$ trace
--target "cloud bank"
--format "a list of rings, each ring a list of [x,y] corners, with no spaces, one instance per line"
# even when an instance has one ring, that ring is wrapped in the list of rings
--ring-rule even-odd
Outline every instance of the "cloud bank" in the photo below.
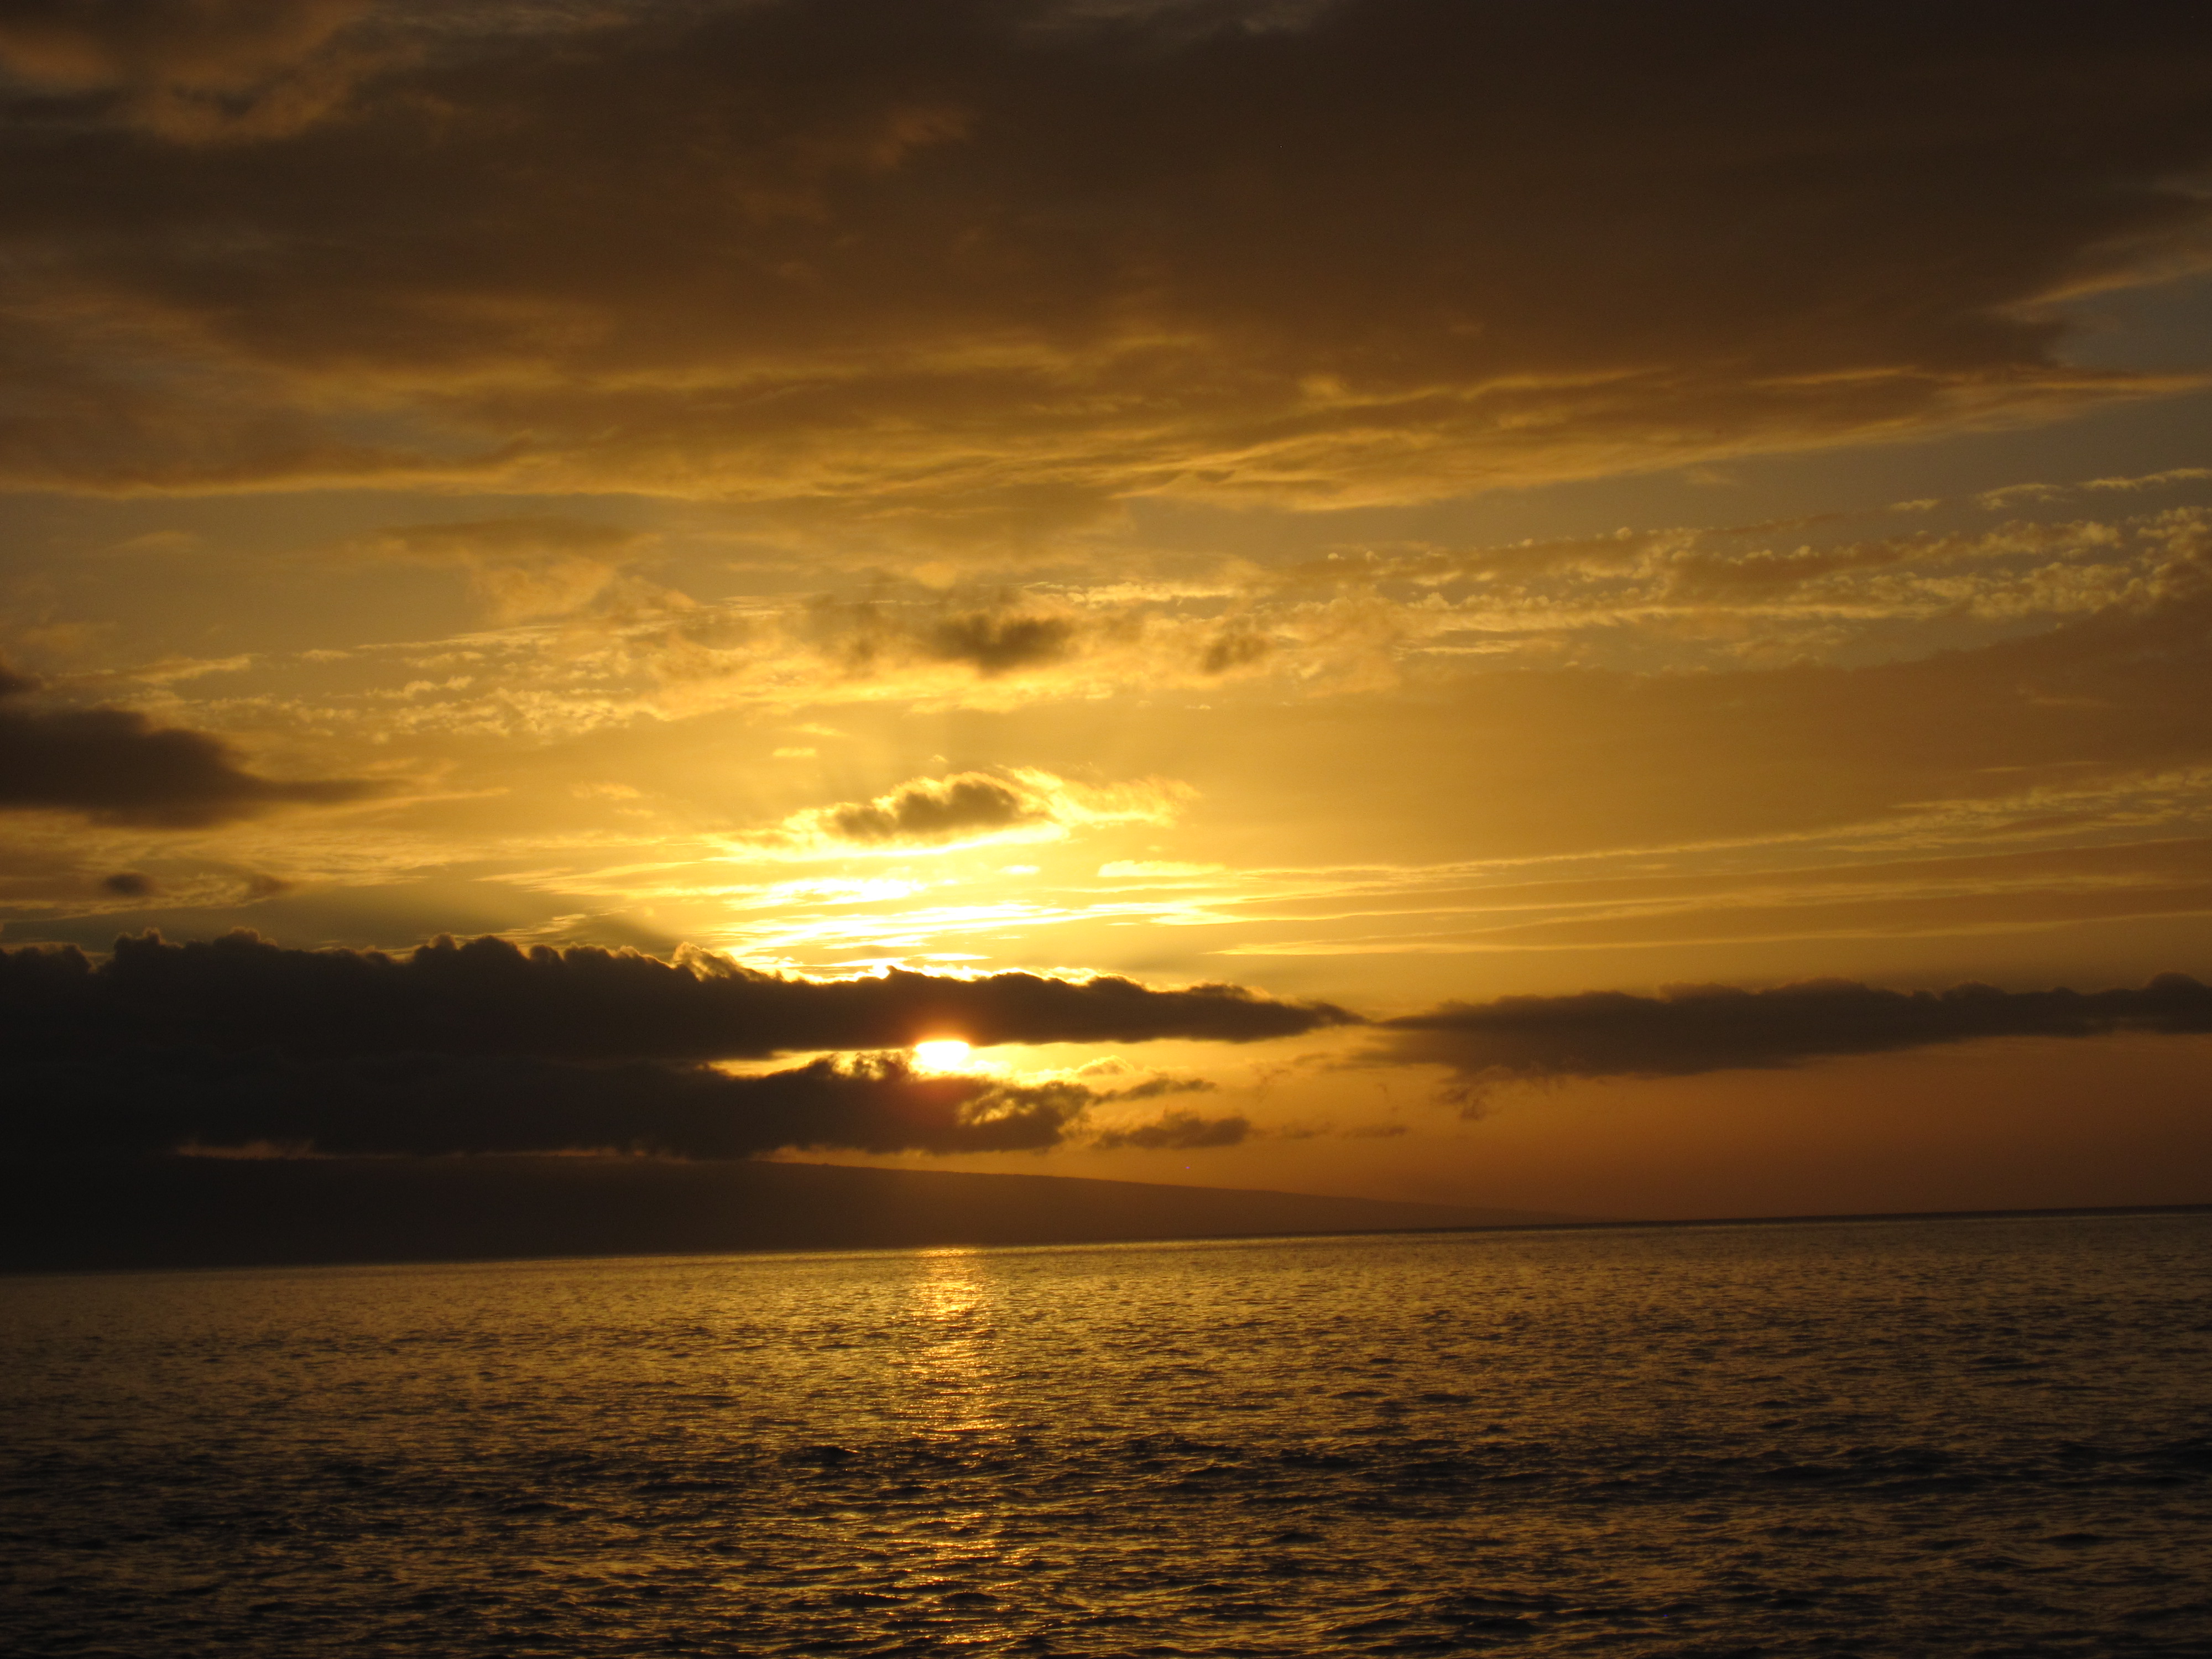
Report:
[[[636,952],[587,948],[522,950],[499,938],[437,941],[403,957],[373,951],[289,950],[242,933],[210,943],[170,944],[152,934],[118,939],[110,958],[96,964],[76,949],[0,951],[0,1036],[16,1053],[78,1055],[144,1046],[329,1057],[406,1054],[494,1054],[592,1064],[638,1061],[694,1063],[813,1051],[901,1048],[933,1037],[959,1036],[973,1044],[1135,1042],[1167,1038],[1252,1042],[1350,1022],[1353,1017],[1328,1004],[1279,1002],[1225,983],[1158,991],[1114,976],[1073,981],[1013,972],[970,980],[908,972],[838,982],[769,975],[695,954],[673,965]]]
[[[1472,1101],[1490,1084],[1517,1079],[1690,1075],[1729,1069],[1784,1067],[1824,1057],[1878,1053],[2004,1036],[2092,1036],[2132,1030],[2178,1034],[2212,1032],[2212,988],[2189,976],[2167,973],[2136,990],[2008,992],[1978,983],[1939,992],[1897,992],[1838,980],[1818,980],[1756,992],[1716,985],[1674,988],[1655,998],[1608,991],[1556,997],[1510,996],[1484,1004],[1456,1004],[1381,1023],[1389,1039],[1375,1058],[1388,1063],[1441,1065],[1452,1068],[1460,1097]]]
[[[827,1060],[767,1075],[732,1076],[708,1068],[633,1064],[599,1068],[523,1057],[400,1054],[342,1060],[198,1050],[130,1050],[90,1060],[0,1063],[12,1103],[0,1121],[0,1146],[10,1158],[142,1156],[236,1149],[321,1155],[432,1156],[544,1152],[614,1152],[728,1159],[787,1148],[945,1153],[1047,1149],[1060,1143],[1099,1097],[1087,1088],[1059,1081],[1030,1088],[984,1078],[917,1075],[896,1055],[865,1056],[842,1064]]]
[[[596,949],[520,951],[503,940],[441,941],[404,959],[371,952],[289,951],[241,934],[206,945],[171,945],[153,936],[124,939],[101,964],[72,950],[0,951],[0,1156],[149,1155],[198,1148],[417,1156],[495,1152],[618,1152],[727,1158],[783,1148],[938,1152],[1044,1150],[1073,1134],[1092,1107],[1206,1089],[1201,1080],[1159,1076],[1123,1089],[918,1073],[900,1054],[876,1053],[757,1075],[729,1075],[702,1062],[805,1048],[883,1049],[957,1030],[976,1043],[1194,1037],[1248,1042],[1346,1021],[1336,1008],[1273,1002],[1224,985],[1157,992],[1120,979],[1072,983],[1016,974],[966,981],[908,974],[850,983],[818,983]],[[1103,1146],[1220,1146],[1243,1139],[1244,1122],[1171,1112],[1158,1124],[1107,1134]]]

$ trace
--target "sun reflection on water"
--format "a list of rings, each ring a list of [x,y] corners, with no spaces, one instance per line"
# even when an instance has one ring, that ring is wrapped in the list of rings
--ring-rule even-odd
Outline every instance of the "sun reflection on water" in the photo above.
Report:
[[[980,1251],[953,1249],[919,1253],[908,1289],[905,1340],[902,1345],[901,1411],[912,1428],[932,1439],[966,1442],[1008,1428],[1003,1382],[993,1354],[1000,1300]],[[1017,1632],[997,1607],[1008,1589],[1009,1562],[1003,1536],[1008,1516],[996,1506],[942,1502],[901,1528],[905,1545],[915,1553],[907,1584],[915,1590],[936,1595],[968,1620],[962,1645],[985,1649],[1011,1640]]]
[[[962,1249],[926,1252],[916,1258],[917,1271],[910,1290],[908,1324],[910,1338],[903,1356],[908,1417],[927,1431],[951,1435],[979,1433],[1006,1427],[1002,1394],[990,1357],[996,1301],[979,1252]]]

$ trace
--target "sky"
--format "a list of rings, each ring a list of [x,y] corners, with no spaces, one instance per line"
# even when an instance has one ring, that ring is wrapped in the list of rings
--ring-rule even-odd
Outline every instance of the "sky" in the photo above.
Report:
[[[18,0],[0,33],[0,992],[17,1152],[746,1156],[1285,1189],[1620,1218],[2212,1200],[2212,15],[2201,7],[1484,0]]]

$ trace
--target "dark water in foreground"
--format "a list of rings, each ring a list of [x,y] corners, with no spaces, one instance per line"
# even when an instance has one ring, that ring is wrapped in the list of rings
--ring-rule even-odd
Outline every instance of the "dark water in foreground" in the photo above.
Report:
[[[0,1647],[15,1655],[1040,1653],[2212,1654],[2212,1215],[1832,1224],[1175,1245],[34,1279],[0,1281],[9,1361],[0,1389]]]

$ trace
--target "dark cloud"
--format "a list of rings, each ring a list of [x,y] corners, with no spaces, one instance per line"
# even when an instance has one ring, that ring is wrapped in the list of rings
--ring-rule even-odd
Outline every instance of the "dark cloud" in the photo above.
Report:
[[[290,950],[237,933],[209,944],[167,944],[154,934],[121,939],[102,963],[72,949],[0,951],[0,1038],[16,1054],[96,1054],[131,1047],[331,1057],[412,1053],[507,1056],[599,1064],[631,1060],[690,1063],[805,1051],[886,1049],[954,1035],[975,1043],[1141,1041],[1168,1037],[1249,1042],[1348,1022],[1352,1017],[1329,1005],[1280,1003],[1226,984],[1158,991],[1111,976],[1076,982],[1012,972],[971,980],[907,973],[830,983],[778,977],[700,957],[673,965],[637,953],[588,948],[522,950],[501,939],[442,939],[403,957],[368,951]]]
[[[155,885],[149,878],[139,872],[124,872],[110,875],[100,881],[102,890],[118,896],[140,898],[151,896],[156,890]]]
[[[1176,1094],[1215,1091],[1218,1085],[1204,1079],[1169,1074],[1157,1074],[1138,1084],[1099,1093],[1097,1097],[1099,1100],[1123,1102],[1147,1100]]]
[[[1057,660],[1067,654],[1077,634],[1073,623],[1063,617],[977,611],[947,618],[937,624],[928,635],[930,653],[943,660],[968,662],[987,677]]]
[[[943,1153],[1048,1149],[1081,1119],[1095,1097],[1082,1086],[1059,1082],[1029,1088],[988,1079],[915,1074],[898,1056],[865,1056],[842,1065],[826,1060],[766,1075],[732,1076],[708,1068],[634,1064],[599,1068],[507,1056],[402,1054],[349,1059],[297,1059],[278,1054],[142,1049],[70,1060],[0,1061],[8,1106],[0,1112],[0,1155],[15,1158],[149,1156],[190,1149],[263,1148],[332,1155],[441,1155],[614,1151],[724,1159],[791,1147]]]
[[[787,817],[780,827],[747,837],[757,846],[817,853],[826,849],[939,845],[955,840],[1011,835],[1025,839],[1058,838],[1076,825],[1168,822],[1188,788],[1157,779],[1103,787],[1077,784],[1035,769],[1008,768],[1001,774],[975,772],[912,780],[874,798],[802,811]]]
[[[1096,1137],[1095,1145],[1104,1151],[1133,1147],[1144,1150],[1206,1148],[1239,1145],[1251,1133],[1250,1121],[1240,1114],[1210,1118],[1183,1109],[1170,1109],[1154,1121],[1127,1128],[1107,1131]]]
[[[1271,653],[1272,642],[1265,635],[1249,626],[1233,626],[1224,629],[1208,642],[1200,662],[1203,672],[1215,676],[1259,661]]]
[[[243,771],[228,746],[213,736],[185,729],[156,727],[142,714],[113,708],[40,712],[0,707],[0,809],[56,809],[82,813],[105,822],[162,827],[190,827],[240,818],[287,803],[329,803],[356,799],[369,792],[367,784],[348,780],[276,781]],[[36,684],[0,666],[0,696],[19,695]]]
[[[672,7],[386,8],[350,29],[348,6],[19,5],[0,34],[15,88],[0,101],[0,161],[15,184],[1,209],[0,362],[19,398],[0,419],[0,473],[23,483],[126,489],[397,477],[735,495],[876,519],[1054,518],[1134,491],[1399,499],[1483,485],[2053,410],[2137,383],[2067,367],[2038,299],[2163,268],[2204,231],[2205,202],[2187,182],[2212,155],[2212,12],[2173,0],[2096,9],[1996,0],[1749,5],[1740,0],[1344,0],[1291,9],[1255,0],[1103,7],[1065,0],[736,0]],[[969,659],[1027,661],[1054,642],[1046,626],[979,633]]]
[[[344,94],[354,66],[326,49],[344,27],[370,9],[374,0],[12,0],[0,22],[0,69],[16,82],[52,94],[73,94],[80,108],[187,143],[251,138],[296,131],[325,113]]]
[[[1470,1097],[1491,1082],[1518,1079],[1688,1075],[1729,1069],[1780,1067],[1823,1057],[1876,1053],[2003,1036],[2089,1036],[2129,1030],[2173,1033],[2212,1033],[2212,988],[2185,975],[2169,973],[2136,990],[2013,992],[1970,983],[1938,993],[1891,991],[1837,980],[1820,980],[1755,992],[1720,986],[1675,988],[1655,998],[1608,991],[1553,997],[1508,997],[1480,1005],[1457,1004],[1382,1023],[1390,1037],[1376,1058],[1390,1062],[1449,1066]]]
[[[822,817],[825,827],[838,838],[862,844],[902,842],[938,842],[968,835],[1052,821],[1048,803],[989,775],[967,774],[940,780],[921,780],[906,785],[883,799],[830,808]]]
[[[1000,593],[980,600],[960,595],[845,601],[824,595],[809,605],[805,627],[812,643],[850,673],[865,674],[915,663],[961,664],[987,678],[1049,665],[1074,655],[1082,641],[1082,629],[1075,618],[1024,608],[1013,595]]]
[[[203,945],[170,945],[153,935],[125,939],[99,965],[73,950],[0,952],[0,1153],[14,1156],[132,1155],[261,1146],[333,1154],[418,1155],[611,1151],[731,1158],[788,1146],[942,1152],[1042,1149],[1059,1144],[1094,1106],[1206,1089],[1203,1080],[1162,1076],[1122,1090],[915,1072],[901,1054],[878,1053],[759,1075],[728,1075],[699,1061],[800,1048],[875,1049],[956,1030],[979,1042],[1195,1036],[1242,1042],[1344,1020],[1338,1010],[1267,1002],[1227,986],[1159,993],[1115,979],[1079,985],[1012,974],[971,982],[914,975],[828,985],[592,949],[520,951],[500,939],[434,945],[404,960],[368,952],[288,951],[242,934]],[[1242,1138],[1243,1119],[1205,1122],[1172,1112],[1158,1126],[1123,1133],[1128,1145],[1213,1146]]]

